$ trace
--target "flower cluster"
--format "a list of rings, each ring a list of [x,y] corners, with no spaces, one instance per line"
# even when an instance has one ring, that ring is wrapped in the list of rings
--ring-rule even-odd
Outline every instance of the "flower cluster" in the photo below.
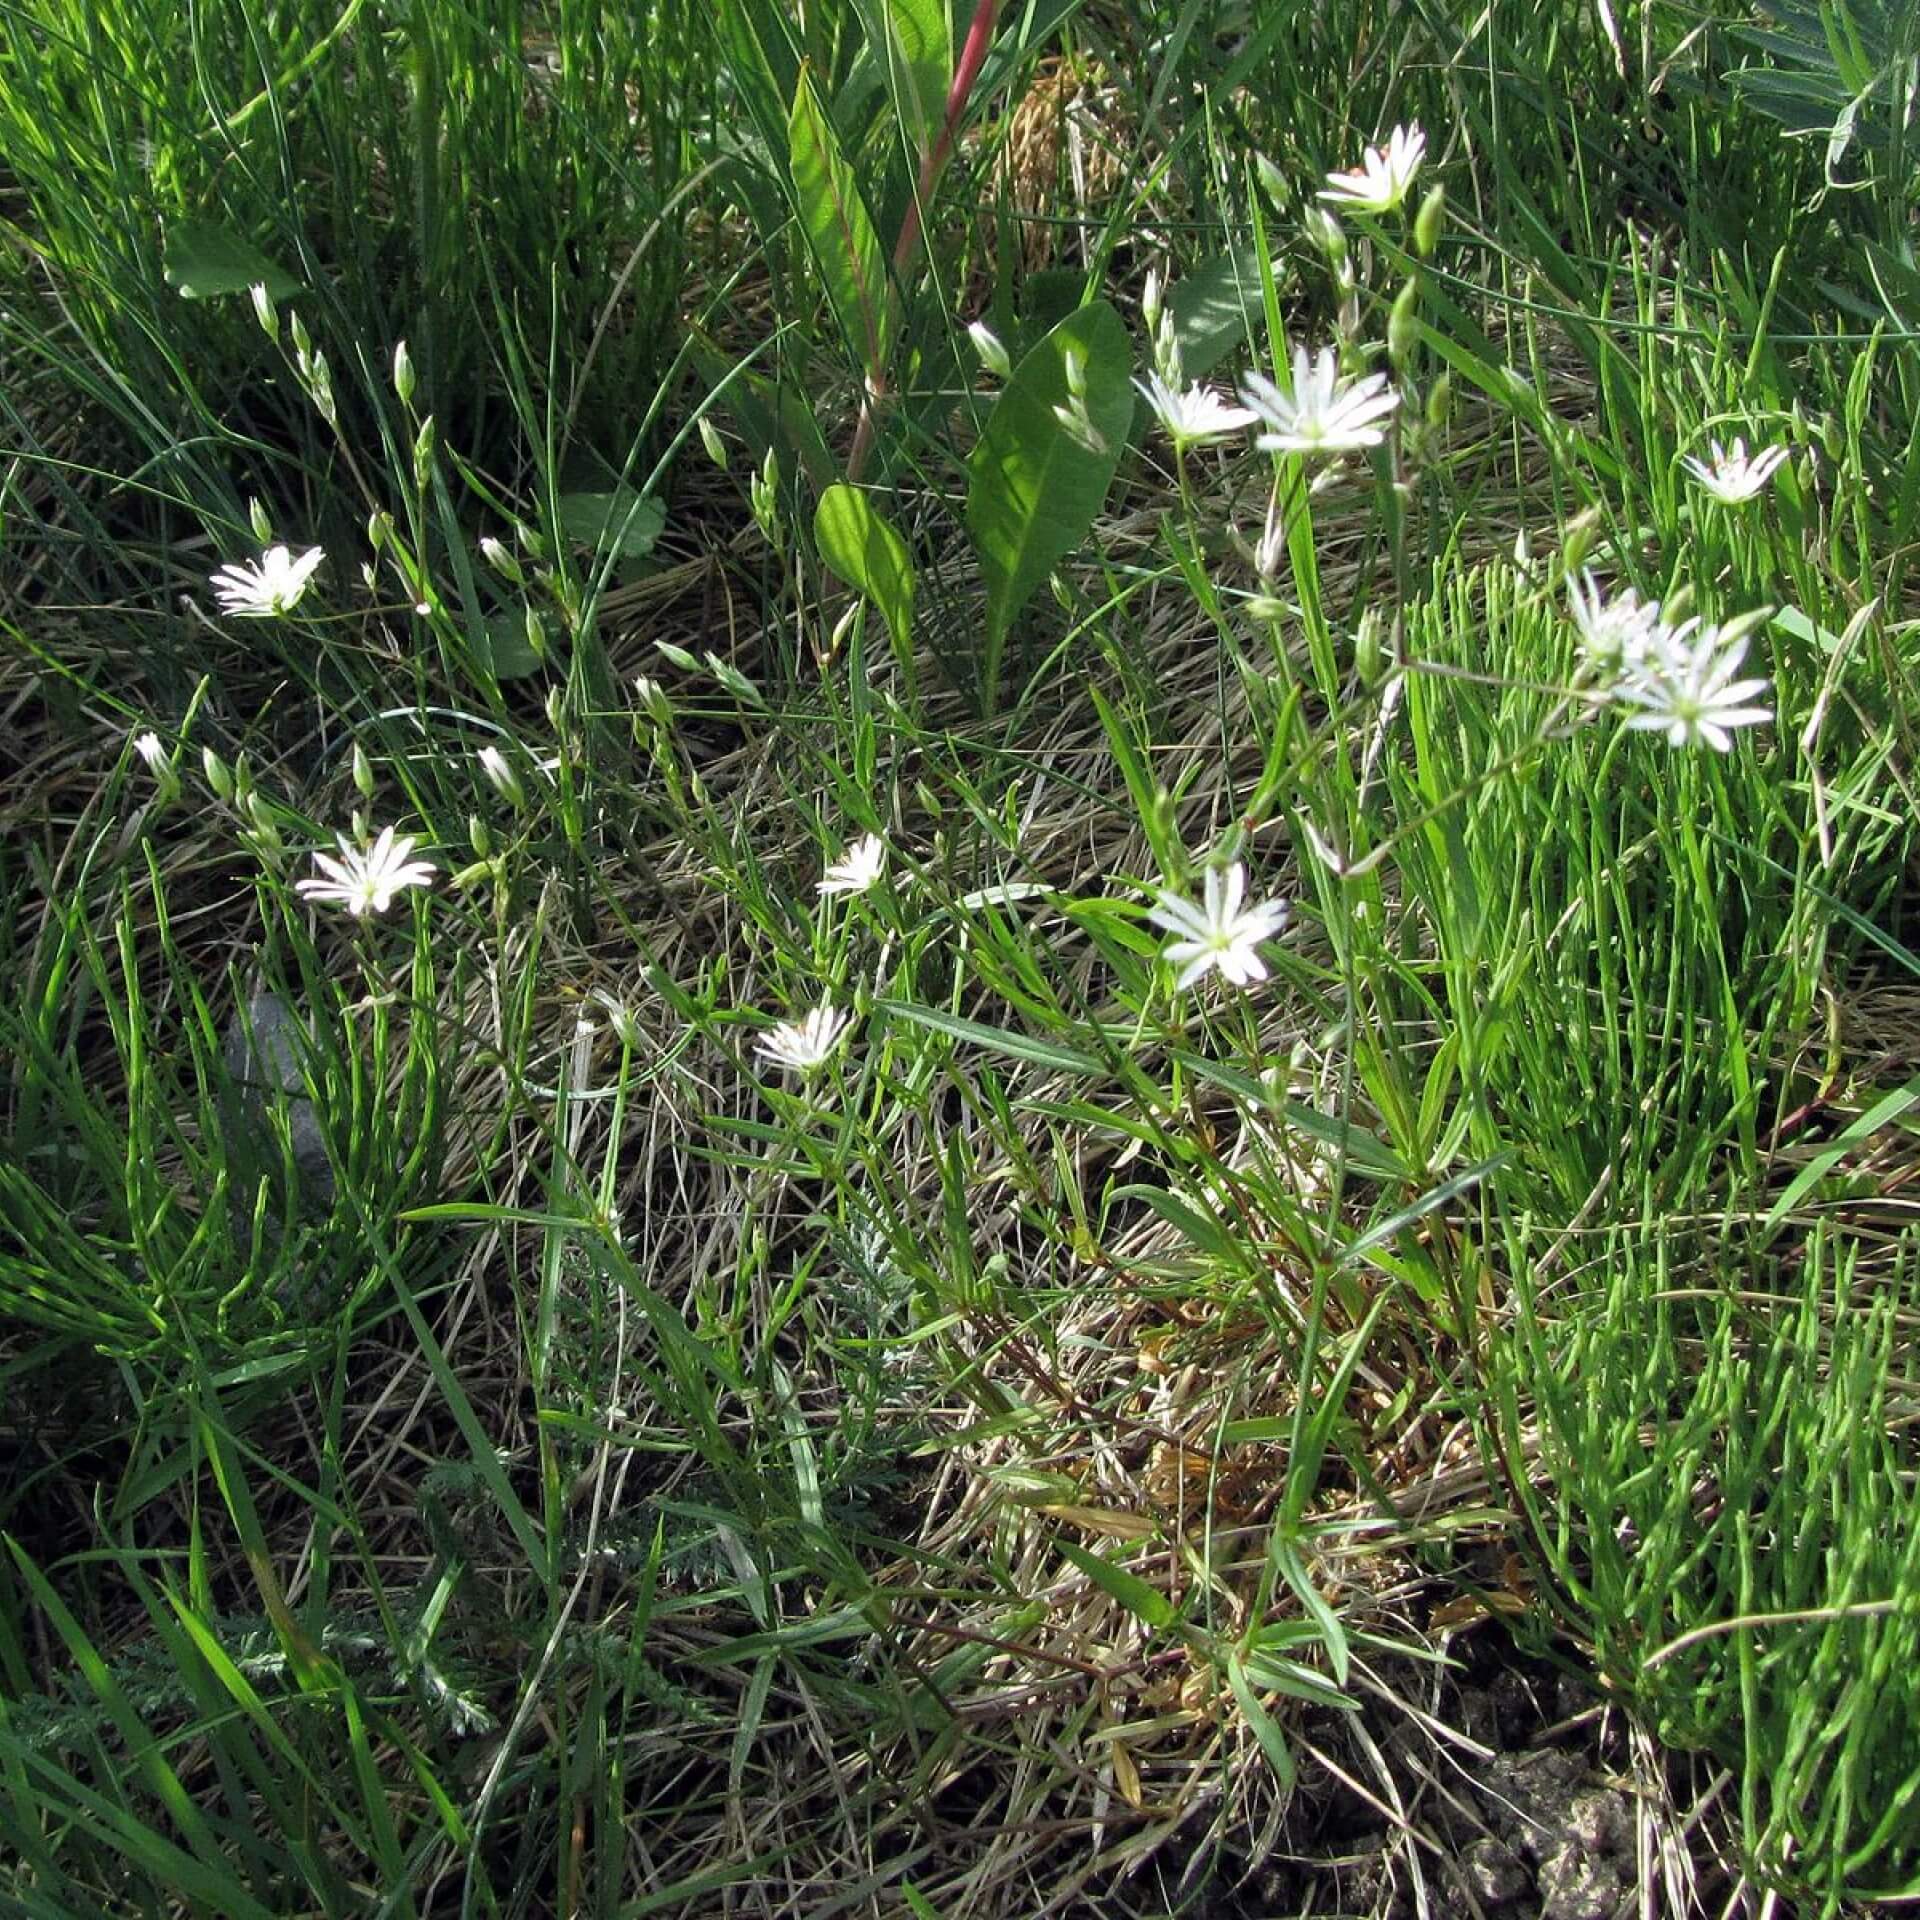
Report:
[[[1766,614],[1748,614],[1724,623],[1706,624],[1697,616],[1669,624],[1656,606],[1641,602],[1631,590],[1607,600],[1587,573],[1568,582],[1570,616],[1602,695],[1634,709],[1624,722],[1630,730],[1660,733],[1675,747],[1704,745],[1721,752],[1730,750],[1732,729],[1767,723],[1774,715],[1765,699],[1771,684],[1765,677],[1739,677],[1753,631]]]

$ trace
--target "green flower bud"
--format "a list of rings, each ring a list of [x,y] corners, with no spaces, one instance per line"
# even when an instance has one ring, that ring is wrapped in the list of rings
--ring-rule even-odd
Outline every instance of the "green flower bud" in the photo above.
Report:
[[[258,324],[271,342],[277,344],[279,336],[279,320],[272,296],[264,282],[250,285],[249,291]]]
[[[1424,197],[1415,219],[1413,233],[1416,252],[1423,258],[1430,257],[1438,243],[1445,218],[1445,191],[1443,186],[1435,184]]]
[[[1391,310],[1387,332],[1389,359],[1396,368],[1405,366],[1417,342],[1419,283],[1417,278],[1409,278],[1396,297]]]

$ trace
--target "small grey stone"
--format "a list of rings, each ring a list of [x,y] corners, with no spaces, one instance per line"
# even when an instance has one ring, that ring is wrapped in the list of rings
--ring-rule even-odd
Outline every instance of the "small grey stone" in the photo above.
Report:
[[[1630,1845],[1629,1823],[1619,1795],[1607,1791],[1591,1790],[1576,1795],[1568,1805],[1564,1826],[1566,1835],[1590,1854],[1619,1854]]]
[[[284,1100],[292,1152],[303,1199],[323,1211],[333,1203],[335,1183],[317,1111],[306,1094],[305,1051],[311,1045],[308,1031],[285,1001],[267,990],[255,989],[244,1013],[237,1009],[224,1036],[223,1059],[235,1094],[225,1117],[229,1148],[264,1158],[256,1144],[266,1126],[266,1111],[276,1096]]]
[[[1483,1907],[1493,1909],[1507,1905],[1525,1896],[1530,1889],[1530,1877],[1524,1864],[1513,1851],[1494,1836],[1486,1836],[1474,1842],[1464,1853],[1462,1865],[1469,1886]]]
[[[1613,1920],[1626,1892],[1619,1867],[1612,1859],[1587,1852],[1576,1841],[1565,1840],[1543,1852],[1536,1872],[1542,1920]]]

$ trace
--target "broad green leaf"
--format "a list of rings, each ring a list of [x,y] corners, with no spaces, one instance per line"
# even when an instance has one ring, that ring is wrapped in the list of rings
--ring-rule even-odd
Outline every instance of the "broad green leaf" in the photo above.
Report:
[[[502,611],[487,616],[484,626],[488,650],[488,663],[495,678],[503,682],[528,677],[540,671],[543,663],[532,642],[524,613]]]
[[[905,649],[910,643],[915,581],[904,539],[859,488],[841,484],[827,488],[816,511],[815,538],[822,559],[848,584],[874,602],[887,624],[897,648]]]
[[[944,0],[858,0],[873,62],[883,73],[913,156],[924,159],[942,127],[952,64],[951,32]]]
[[[304,291],[303,284],[258,249],[223,227],[201,220],[181,220],[170,227],[165,240],[163,269],[166,280],[187,300],[247,293],[253,284],[264,284],[274,301],[287,300]]]
[[[980,560],[987,593],[987,630],[982,692],[989,708],[997,698],[1000,663],[1013,621],[1053,568],[1084,541],[1106,498],[1132,419],[1131,352],[1125,326],[1110,304],[1099,300],[1066,317],[1023,358],[997,401],[970,459],[966,523]],[[1069,366],[1076,360],[1082,370],[1090,444],[1071,432],[1054,410],[1070,408]]]
[[[1183,275],[1168,291],[1166,303],[1180,351],[1183,374],[1190,382],[1206,376],[1225,358],[1260,337],[1263,284],[1259,254],[1249,245],[1204,262]],[[1282,275],[1283,263],[1274,262],[1274,277]]]
[[[801,72],[789,121],[791,175],[800,222],[842,331],[870,376],[885,367],[888,348],[888,285],[883,254],[858,184],[806,71]]]
[[[1178,1615],[1174,1604],[1162,1591],[1103,1557],[1064,1539],[1055,1542],[1061,1554],[1123,1607],[1152,1627],[1163,1628],[1171,1624]]]
[[[557,506],[560,529],[571,541],[592,548],[610,547],[623,558],[640,559],[650,554],[665,521],[665,508],[658,499],[624,487],[611,492],[579,492],[560,495]]]

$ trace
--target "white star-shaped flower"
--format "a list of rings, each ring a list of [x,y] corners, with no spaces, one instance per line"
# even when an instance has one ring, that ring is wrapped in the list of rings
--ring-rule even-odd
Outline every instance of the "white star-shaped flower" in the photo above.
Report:
[[[840,860],[827,868],[817,885],[817,891],[821,896],[863,893],[877,883],[884,870],[886,855],[885,843],[876,835],[868,834],[852,846]]]
[[[1749,456],[1743,439],[1736,437],[1730,448],[1724,449],[1717,440],[1710,443],[1710,459],[1705,462],[1687,456],[1682,463],[1698,483],[1725,505],[1743,504],[1759,495],[1791,450],[1783,445],[1765,449]]]
[[[149,730],[141,732],[132,739],[132,747],[150,770],[157,775],[168,767],[167,750],[157,734]]]
[[[292,611],[303,595],[311,576],[324,558],[324,550],[316,546],[296,558],[284,544],[268,548],[257,565],[230,565],[215,571],[210,582],[223,611],[237,617],[269,618],[282,616]]]
[[[1210,867],[1205,874],[1203,904],[1197,905],[1163,889],[1147,918],[1174,936],[1163,950],[1163,957],[1180,969],[1175,984],[1182,990],[1216,967],[1231,984],[1242,987],[1267,978],[1267,968],[1258,950],[1260,943],[1281,931],[1289,915],[1285,903],[1275,900],[1244,908],[1246,877],[1244,867],[1237,862],[1226,868]]]
[[[385,912],[398,892],[410,887],[431,885],[437,872],[431,864],[408,860],[417,840],[412,836],[396,836],[392,828],[383,829],[370,849],[359,850],[343,835],[339,837],[339,859],[319,852],[313,858],[323,877],[297,881],[297,891],[306,898],[342,906],[354,917]]]
[[[1595,666],[1613,671],[1634,664],[1645,656],[1663,630],[1658,606],[1640,601],[1632,588],[1610,599],[1603,596],[1590,571],[1567,580],[1570,615],[1588,659]]]
[[[1725,753],[1732,745],[1729,729],[1766,723],[1774,717],[1771,705],[1755,703],[1772,689],[1766,677],[1734,678],[1750,644],[1744,631],[1729,638],[1725,627],[1704,628],[1696,616],[1676,628],[1660,628],[1649,651],[1625,673],[1616,691],[1618,698],[1644,709],[1626,718],[1628,729],[1661,733],[1674,748],[1703,744]]]
[[[1373,374],[1349,383],[1341,382],[1335,350],[1326,347],[1313,359],[1303,345],[1292,350],[1292,393],[1285,393],[1261,375],[1251,373],[1241,382],[1240,395],[1268,429],[1255,441],[1259,450],[1327,454],[1379,445],[1385,435],[1378,423],[1397,407],[1399,395],[1388,387],[1385,375]]]
[[[1372,146],[1365,151],[1360,170],[1331,174],[1318,197],[1370,213],[1388,213],[1402,204],[1424,155],[1424,133],[1416,126],[1394,128],[1384,149]]]
[[[824,1002],[798,1021],[779,1024],[757,1042],[757,1051],[770,1062],[796,1072],[809,1073],[824,1064],[838,1048],[852,1016]]]
[[[1236,406],[1216,389],[1198,382],[1181,391],[1174,389],[1156,374],[1135,383],[1165,433],[1179,447],[1195,445],[1226,436],[1254,423],[1258,416],[1249,408]]]

